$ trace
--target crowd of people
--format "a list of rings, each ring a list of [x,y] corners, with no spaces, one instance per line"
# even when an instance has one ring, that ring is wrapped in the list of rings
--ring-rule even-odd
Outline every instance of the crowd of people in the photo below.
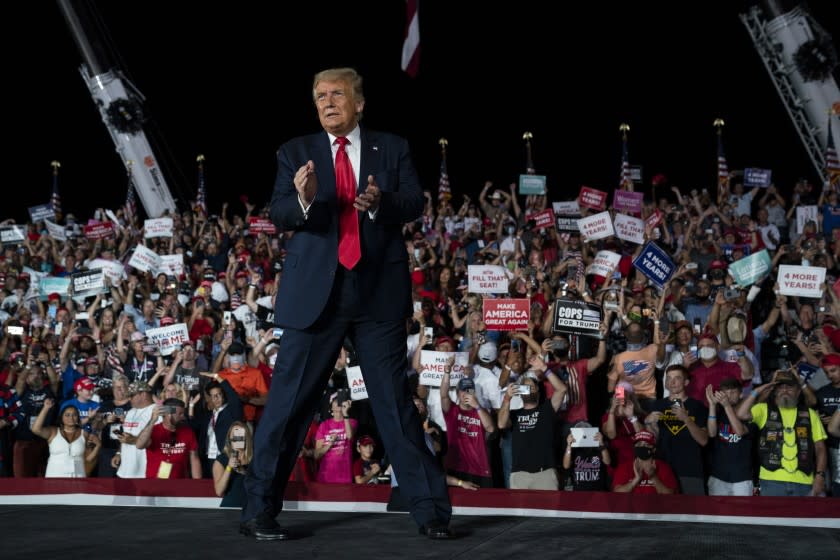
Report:
[[[448,485],[476,490],[487,487],[706,495],[840,496],[840,301],[835,285],[840,273],[840,204],[834,188],[818,192],[805,180],[796,183],[788,198],[773,186],[746,190],[736,175],[718,188],[649,194],[638,213],[606,208],[613,220],[620,213],[645,220],[644,239],[633,242],[613,235],[594,240],[554,222],[537,227],[533,217],[560,200],[485,185],[478,198],[427,195],[423,218],[403,226],[413,285],[414,314],[406,323],[408,375],[430,448],[446,468]],[[154,238],[132,214],[99,210],[85,223],[69,215],[56,219],[63,235],[41,222],[25,225],[23,239],[4,242],[0,265],[0,473],[17,477],[207,478],[227,506],[243,505],[244,477],[253,454],[253,435],[266,402],[277,356],[284,351],[282,328],[274,324],[275,294],[283,278],[289,232],[268,233],[255,225],[268,214],[247,202],[239,214],[224,203],[218,216],[193,209],[171,215],[171,229]],[[295,480],[342,484],[398,484],[367,400],[359,396],[354,347],[345,344],[291,477]],[[527,329],[494,331],[485,325],[484,301],[497,298],[528,300]],[[599,334],[558,328],[556,313],[560,301],[581,301],[601,308]],[[658,284],[633,263],[651,241],[674,262],[674,273]],[[504,267],[506,293],[470,292],[470,276],[491,265]],[[769,267],[747,283],[736,281],[730,265],[766,250]],[[795,266],[791,274],[825,274],[814,293],[793,282],[778,284],[779,266]],[[154,267],[138,264],[138,250],[171,257]],[[601,250],[620,256],[606,271],[594,265]],[[430,371],[437,356],[445,356],[442,376]],[[816,207],[816,219],[796,219],[805,207]],[[597,213],[580,204],[572,221]]]

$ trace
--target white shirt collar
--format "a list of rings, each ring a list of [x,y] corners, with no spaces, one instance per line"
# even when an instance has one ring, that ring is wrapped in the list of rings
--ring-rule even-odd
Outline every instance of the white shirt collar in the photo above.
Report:
[[[351,146],[360,147],[361,137],[360,128],[357,123],[355,128],[348,134],[346,136]],[[337,136],[327,132],[330,141],[330,145],[333,146],[335,143]]]

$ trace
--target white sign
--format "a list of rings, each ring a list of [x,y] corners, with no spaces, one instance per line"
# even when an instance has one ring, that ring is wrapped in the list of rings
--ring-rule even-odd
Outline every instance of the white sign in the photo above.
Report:
[[[56,240],[62,241],[66,241],[66,232],[64,227],[49,220],[45,220],[45,222],[49,236]]]
[[[557,215],[577,216],[580,215],[580,208],[577,200],[554,202],[552,204],[554,212]]]
[[[8,225],[0,227],[0,242],[5,243],[22,243],[26,238],[26,227],[18,225]]]
[[[594,215],[578,219],[578,227],[584,240],[595,240],[608,237],[614,235],[613,223],[609,212],[605,211]]]
[[[604,277],[616,270],[621,259],[621,255],[611,251],[605,250],[600,250],[597,254],[591,265],[586,270],[586,274],[593,274]]]
[[[350,396],[353,401],[368,399],[368,395],[361,369],[359,366],[346,367],[347,380],[350,390]]]
[[[177,348],[189,340],[189,335],[186,323],[177,323],[172,325],[146,330],[147,343],[156,346],[160,349],[161,355],[167,356],[174,352]]]
[[[172,218],[165,217],[165,218],[146,219],[144,222],[144,233],[145,238],[162,237],[172,237],[173,223]]]
[[[168,275],[179,276],[183,273],[184,268],[183,253],[175,253],[177,254],[164,255],[160,256],[160,268],[155,272],[159,273],[163,273]]]
[[[117,285],[126,277],[125,268],[122,262],[113,260],[98,259],[89,260],[88,267],[90,269],[100,268],[106,276],[111,279],[113,285]]]
[[[128,263],[128,265],[144,272],[147,272],[157,270],[161,267],[161,259],[159,255],[150,249],[139,243],[135,248],[135,249]]]
[[[804,227],[807,222],[812,220],[817,224],[818,216],[818,206],[799,206],[796,210],[796,232],[800,234],[803,232]]]
[[[469,362],[469,352],[444,352],[421,350],[421,354],[420,363],[423,368],[420,374],[419,383],[423,385],[435,387],[440,387],[445,368],[448,367],[448,363],[452,356],[456,357],[450,373],[450,384],[453,388],[464,375]]]
[[[826,269],[823,267],[812,267],[789,265],[780,265],[777,280],[781,295],[820,298],[822,295],[822,286],[825,281]]]
[[[468,291],[474,293],[508,293],[508,278],[506,269],[502,266],[492,265],[468,265]]]
[[[615,215],[614,222],[616,236],[621,239],[639,244],[644,244],[644,232],[645,224],[642,219],[619,213]]]

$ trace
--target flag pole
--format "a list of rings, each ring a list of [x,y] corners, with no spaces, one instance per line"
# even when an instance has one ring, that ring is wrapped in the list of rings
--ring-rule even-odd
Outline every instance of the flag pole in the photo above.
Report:
[[[442,137],[437,141],[441,148],[441,162],[438,192],[438,199],[440,203],[447,203],[452,197],[448,175],[447,162],[447,155],[446,151],[448,144],[448,140]]]
[[[533,134],[528,131],[523,133],[522,137],[525,142],[526,154],[526,174],[532,175],[535,174],[535,167],[533,162],[533,158],[531,141],[533,138]]]

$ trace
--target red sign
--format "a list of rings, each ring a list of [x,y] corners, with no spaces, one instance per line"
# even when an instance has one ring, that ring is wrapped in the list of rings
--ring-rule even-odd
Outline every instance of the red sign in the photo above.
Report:
[[[530,318],[530,301],[527,299],[483,299],[483,307],[484,321],[488,330],[525,331],[528,329],[528,322]]]
[[[584,186],[581,187],[578,201],[579,205],[585,207],[596,210],[605,210],[608,195],[606,192]]]
[[[663,216],[660,210],[656,209],[645,221],[646,225],[651,228],[654,228],[662,222]]]
[[[547,228],[555,226],[555,217],[553,209],[549,208],[539,212],[529,215],[525,218],[528,220],[535,219],[535,228]]]
[[[86,238],[93,240],[103,239],[114,235],[114,227],[112,222],[100,222],[89,224],[84,226],[84,234]]]
[[[270,220],[266,218],[256,217],[253,216],[248,218],[249,224],[249,235],[256,235],[260,233],[265,233],[271,235],[276,234],[276,228]]]

